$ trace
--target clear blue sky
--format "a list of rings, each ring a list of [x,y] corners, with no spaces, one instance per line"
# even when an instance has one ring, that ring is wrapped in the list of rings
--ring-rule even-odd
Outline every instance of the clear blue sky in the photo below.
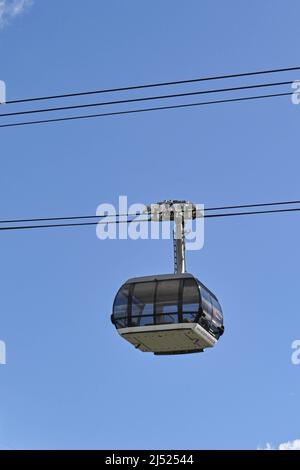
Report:
[[[207,221],[205,249],[188,255],[188,268],[214,291],[223,305],[226,333],[215,349],[198,355],[159,358],[139,352],[120,339],[110,322],[111,306],[116,290],[128,277],[172,271],[172,249],[169,241],[98,241],[93,228],[1,233],[0,339],[7,341],[7,366],[0,366],[0,447],[29,449],[52,448],[157,448],[242,449],[299,438],[300,367],[291,365],[291,342],[300,338],[299,299],[299,215],[289,215]],[[116,203],[120,194],[127,194],[130,202],[149,203],[169,198],[188,199],[208,206],[299,198],[299,146],[300,106],[293,106],[288,97],[278,99],[61,124],[1,130],[0,218],[34,217],[94,213],[101,202]],[[0,79],[6,80],[8,99],[131,84],[299,65],[299,2],[295,0],[212,1],[204,0],[102,1],[36,0],[31,7],[13,18],[0,31]],[[300,78],[300,74],[286,74],[273,80]],[[232,80],[228,84],[242,84]]]

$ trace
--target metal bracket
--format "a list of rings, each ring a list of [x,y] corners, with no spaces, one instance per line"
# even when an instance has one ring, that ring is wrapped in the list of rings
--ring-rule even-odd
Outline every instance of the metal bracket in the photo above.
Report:
[[[185,245],[185,220],[190,220],[199,217],[197,214],[197,209],[196,205],[190,202],[181,200],[166,200],[146,207],[147,208],[146,213],[150,215],[151,220],[156,221],[173,221],[174,223],[173,241],[174,257],[174,270],[175,274],[186,273]]]

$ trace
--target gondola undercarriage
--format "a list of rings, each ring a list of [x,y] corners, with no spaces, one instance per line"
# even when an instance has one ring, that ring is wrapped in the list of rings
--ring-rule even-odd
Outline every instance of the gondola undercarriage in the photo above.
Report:
[[[183,323],[179,324],[146,326],[142,327],[132,327],[119,329],[118,332],[121,336],[142,352],[152,352],[157,355],[172,354],[180,354],[198,352],[203,352],[204,349],[212,347],[216,344],[217,340],[200,325],[196,323]]]

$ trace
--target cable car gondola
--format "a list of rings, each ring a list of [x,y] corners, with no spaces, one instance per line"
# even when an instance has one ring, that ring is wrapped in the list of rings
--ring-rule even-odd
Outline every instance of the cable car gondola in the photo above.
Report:
[[[185,258],[184,225],[181,218],[181,224],[174,218],[177,228],[179,224],[182,237],[174,238],[175,274],[146,276],[129,279],[119,290],[114,301],[111,319],[119,334],[136,348],[144,352],[152,352],[156,355],[184,354],[202,352],[207,348],[213,347],[224,332],[222,309],[215,295],[197,279],[192,275],[185,272]]]
[[[190,274],[174,274],[143,277],[130,279],[121,287],[114,301],[112,321],[121,336],[143,352],[153,352],[157,355],[168,354],[179,354],[201,352],[206,348],[213,347],[224,331],[222,310],[216,297],[199,281]]]

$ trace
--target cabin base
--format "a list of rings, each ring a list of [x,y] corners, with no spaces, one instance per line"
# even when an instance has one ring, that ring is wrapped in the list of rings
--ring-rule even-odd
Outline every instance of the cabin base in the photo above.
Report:
[[[183,354],[199,352],[203,352],[204,349],[212,347],[216,344],[217,340],[197,323],[180,323],[182,324],[159,325],[132,327],[118,329],[119,334],[136,348],[144,352],[152,352],[157,355],[178,354]]]

